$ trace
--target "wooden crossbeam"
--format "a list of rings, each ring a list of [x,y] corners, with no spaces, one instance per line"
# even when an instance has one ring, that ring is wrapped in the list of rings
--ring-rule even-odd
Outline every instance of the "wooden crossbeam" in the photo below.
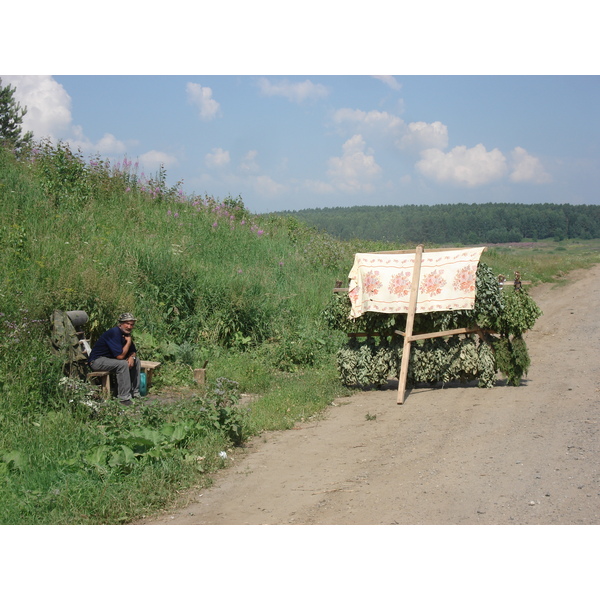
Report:
[[[410,336],[410,341],[414,341],[434,338],[439,337],[444,337],[454,335],[472,333],[476,333],[482,330],[479,328],[459,328],[457,329],[435,332],[426,333],[413,335]],[[395,333],[406,337],[406,333],[401,331],[396,330]]]

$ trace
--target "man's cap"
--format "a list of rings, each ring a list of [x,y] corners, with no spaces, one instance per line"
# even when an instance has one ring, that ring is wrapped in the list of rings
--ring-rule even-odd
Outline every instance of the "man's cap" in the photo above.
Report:
[[[118,317],[118,321],[121,322],[133,321],[137,321],[137,319],[130,313],[123,313]]]

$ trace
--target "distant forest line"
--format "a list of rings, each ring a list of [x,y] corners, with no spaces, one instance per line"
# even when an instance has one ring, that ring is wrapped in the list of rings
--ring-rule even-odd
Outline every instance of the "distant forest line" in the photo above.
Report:
[[[460,203],[428,206],[418,205],[359,206],[311,209],[278,212],[279,215],[288,215],[328,233],[342,240],[360,239],[400,243],[467,244],[519,242],[526,239],[537,240],[552,238],[558,241],[565,239],[600,239],[600,206],[593,205],[492,203],[478,204]]]

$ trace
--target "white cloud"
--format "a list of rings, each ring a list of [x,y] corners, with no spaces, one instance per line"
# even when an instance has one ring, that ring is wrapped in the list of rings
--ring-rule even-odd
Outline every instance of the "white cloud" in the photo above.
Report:
[[[112,133],[105,133],[99,141],[94,143],[88,137],[84,135],[82,126],[74,125],[70,129],[70,137],[62,138],[71,148],[81,150],[79,151],[90,153],[97,153],[105,156],[125,154],[127,150],[127,144],[117,139]]]
[[[442,149],[447,147],[448,143],[448,133],[447,126],[438,121],[432,123],[418,122],[412,122],[407,125],[407,131],[397,140],[397,146],[402,150],[408,150],[416,152],[420,152],[423,150],[433,148]]]
[[[371,138],[375,137],[381,140],[391,140],[396,148],[404,152],[418,153],[425,149],[434,148],[442,149],[448,146],[448,130],[446,125],[438,121],[432,123],[420,122],[405,123],[403,119],[385,111],[372,110],[367,112],[357,109],[343,108],[335,111],[332,116],[333,122],[339,125],[350,125],[353,131],[357,131]]]
[[[349,192],[370,192],[374,191],[373,181],[381,175],[382,168],[375,161],[372,151],[365,152],[365,142],[361,134],[356,134],[343,144],[343,153],[341,157],[331,157],[328,162],[329,166],[328,174],[334,184],[338,189]]]
[[[259,166],[256,160],[258,153],[256,150],[249,150],[243,158],[239,168],[246,173],[254,173],[259,170]]]
[[[403,87],[393,76],[387,75],[375,75],[374,78],[381,81],[387,85],[392,89],[399,91]]]
[[[199,114],[201,119],[207,121],[215,119],[220,113],[220,105],[212,96],[212,89],[209,87],[204,87],[195,83],[188,82],[186,86],[188,101],[194,105],[199,109]]]
[[[56,139],[69,133],[72,119],[71,110],[71,98],[63,87],[50,76],[23,75],[25,76],[1,76],[3,85],[10,84],[16,88],[15,98],[22,106],[27,108],[27,112],[23,119],[23,131],[32,131],[37,139],[48,137],[52,139]]]
[[[210,168],[220,168],[225,166],[230,163],[230,155],[228,151],[221,148],[213,148],[211,152],[205,155],[205,161],[206,165]]]
[[[97,153],[104,155],[111,155],[124,154],[128,146],[111,133],[106,133],[99,141],[94,143],[85,135],[81,126],[72,123],[71,98],[62,85],[49,76],[25,75],[27,76],[2,76],[3,85],[10,84],[16,88],[15,99],[28,110],[23,119],[23,131],[33,131],[35,139],[49,138],[53,142],[63,140],[73,148],[79,149],[84,152]]]
[[[334,122],[338,124],[350,123],[361,128],[361,131],[368,132],[382,132],[388,135],[400,135],[404,130],[405,125],[403,120],[399,117],[383,111],[374,110],[367,112],[358,109],[342,108],[334,112],[332,117]]]
[[[319,194],[329,194],[334,192],[336,190],[332,184],[316,180],[305,180],[302,185],[307,190],[312,193]]]
[[[253,187],[257,193],[270,197],[278,195],[286,190],[287,187],[274,181],[270,176],[265,175],[261,175],[252,178]]]
[[[95,146],[97,151],[102,154],[124,154],[126,151],[126,145],[121,141],[117,139],[114,135],[110,133],[106,133],[99,141]]]
[[[301,82],[291,82],[287,80],[283,80],[278,82],[272,82],[263,77],[259,79],[258,83],[261,93],[266,96],[281,96],[293,102],[301,103],[306,100],[311,100],[326,97],[329,93],[326,87],[320,84],[316,84],[308,80]]]
[[[512,171],[509,177],[511,181],[518,183],[522,182],[541,183],[547,183],[551,181],[552,177],[545,170],[539,159],[531,155],[524,149],[520,147],[516,147],[511,153],[511,159],[510,163]]]
[[[154,150],[152,150],[141,155],[138,160],[139,160],[140,165],[144,167],[144,170],[158,169],[162,165],[167,167],[177,163],[177,159],[173,156],[163,152]]]
[[[424,150],[421,154],[421,159],[415,165],[416,169],[422,174],[441,183],[450,183],[472,187],[486,184],[499,179],[506,175],[507,169],[506,158],[497,148],[488,152],[482,144],[478,144],[472,148],[468,149],[464,146],[458,146],[446,153],[436,148]]]

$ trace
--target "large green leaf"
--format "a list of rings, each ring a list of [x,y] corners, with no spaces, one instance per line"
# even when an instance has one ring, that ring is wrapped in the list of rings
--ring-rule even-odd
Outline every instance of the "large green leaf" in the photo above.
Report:
[[[155,446],[160,444],[163,438],[163,437],[159,431],[147,428],[134,429],[126,435],[118,436],[115,441],[120,444],[126,445],[134,449],[135,452],[142,453]]]
[[[161,428],[160,433],[165,437],[168,442],[173,443],[177,443],[182,441],[188,436],[189,428],[183,423],[178,423],[174,425],[166,425]]]
[[[84,460],[88,463],[94,466],[98,467],[102,467],[106,466],[107,461],[110,450],[110,446],[102,445],[95,448],[84,456]]]
[[[108,463],[110,467],[123,466],[129,466],[135,463],[135,455],[132,449],[125,445],[121,445],[120,449],[112,453]]]

